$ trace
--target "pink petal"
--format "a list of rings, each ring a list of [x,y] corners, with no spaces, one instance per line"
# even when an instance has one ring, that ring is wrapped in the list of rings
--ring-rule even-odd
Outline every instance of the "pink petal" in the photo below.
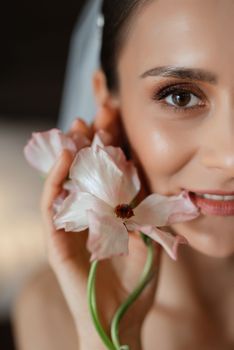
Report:
[[[140,203],[134,210],[134,222],[143,225],[150,225],[159,227],[164,226],[177,222],[190,220],[195,218],[200,215],[198,210],[189,198],[184,191],[180,195],[176,196],[172,196],[168,197],[157,194],[153,194],[149,196]]]
[[[132,223],[127,223],[126,225],[129,231],[132,231],[136,230],[141,232],[151,238],[162,246],[168,254],[173,260],[177,260],[177,256],[178,246],[181,244],[188,244],[187,240],[183,237],[179,235],[174,236],[170,233],[148,225],[143,226]]]
[[[128,254],[128,233],[122,221],[117,219],[113,216],[109,215],[103,215],[93,211],[93,210],[88,211],[89,223],[89,236],[87,244],[87,248],[91,253],[91,261],[95,260],[99,260],[112,257],[118,255]]]
[[[100,130],[95,133],[92,143],[92,148],[95,150],[97,146],[104,148],[111,143],[111,135],[107,132],[104,130]]]
[[[54,222],[56,229],[65,229],[65,231],[70,231],[77,232],[82,231],[88,228],[88,220],[87,211],[92,209],[105,214],[113,215],[113,209],[105,203],[103,201],[88,193],[80,192],[73,192],[64,200],[63,204],[58,212],[54,218]]]
[[[67,196],[67,191],[65,190],[63,190],[60,194],[54,201],[52,206],[54,215],[58,213],[61,209],[65,199]]]
[[[120,147],[106,146],[105,149],[119,168],[124,172],[126,165],[128,162],[124,153]]]
[[[168,225],[179,222],[191,220],[199,216],[200,212],[198,208],[194,205],[189,196],[187,191],[183,191],[178,197],[178,205],[177,210],[174,211],[176,212],[172,212],[169,218],[167,223]]]
[[[127,204],[131,202],[135,197],[139,191],[141,186],[137,171],[135,167],[131,161],[127,161],[126,157],[124,153],[121,148],[117,147],[110,146],[106,146],[111,139],[110,134],[102,130],[96,133],[92,144],[92,148],[96,151],[98,146],[104,149],[111,157],[117,166],[122,172],[124,174],[121,188],[121,192],[119,194],[119,203],[123,203]]]
[[[54,200],[53,205],[54,214],[58,213],[61,209],[65,199],[70,194],[76,192],[80,191],[79,190],[78,186],[73,182],[69,180],[67,181],[65,181],[63,185],[63,190],[61,194]]]
[[[132,161],[127,161],[126,157],[124,153],[121,148],[117,147],[109,146],[104,148],[112,158],[119,168],[124,174],[121,190],[119,202],[122,203],[127,204],[131,202],[135,197],[139,191],[141,187],[141,186],[137,170]]]
[[[68,180],[64,182],[63,187],[66,191],[70,192],[70,193],[79,191],[79,188],[77,184],[70,180]]]
[[[98,146],[95,150],[89,147],[81,150],[77,155],[71,167],[70,174],[71,179],[78,184],[79,188],[84,192],[88,192],[101,199],[110,205],[114,208],[119,204],[119,196],[121,188],[122,182],[123,174],[106,151]]]
[[[120,204],[127,204],[131,202],[139,191],[140,189],[140,183],[137,171],[132,162],[127,161],[121,149],[109,146],[103,148],[98,145],[102,143],[97,135],[96,137],[95,146],[92,147],[79,152],[71,168],[70,175],[71,178],[78,183],[82,191],[90,192],[107,202],[113,206]]]
[[[62,151],[62,150],[67,149],[71,151],[72,153],[76,153],[77,149],[75,143],[70,138],[63,134],[59,129],[53,129],[48,131],[44,132],[33,133],[31,139],[25,147],[24,149],[24,153],[27,160],[30,164],[32,166],[44,174],[48,173],[58,158]]]

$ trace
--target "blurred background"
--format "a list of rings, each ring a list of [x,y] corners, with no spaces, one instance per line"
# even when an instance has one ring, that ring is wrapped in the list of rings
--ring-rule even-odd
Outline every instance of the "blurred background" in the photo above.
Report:
[[[46,130],[57,125],[57,121],[62,97],[66,65],[71,34],[85,0],[70,0],[65,2],[52,0],[48,1],[33,2],[28,0],[13,2],[1,2],[0,39],[1,51],[0,60],[0,221],[0,350],[15,350],[10,317],[16,296],[31,273],[39,268],[45,261],[43,234],[39,209],[39,202],[43,181],[34,170],[29,167],[23,156],[23,148],[33,131]]]

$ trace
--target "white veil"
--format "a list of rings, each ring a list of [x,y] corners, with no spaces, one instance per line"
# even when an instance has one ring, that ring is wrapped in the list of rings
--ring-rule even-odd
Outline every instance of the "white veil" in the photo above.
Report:
[[[100,53],[102,38],[102,30],[104,22],[103,16],[101,14],[101,8],[102,0],[88,0],[80,17],[74,29],[71,40],[67,66],[64,88],[60,110],[58,126],[61,130],[66,131],[70,128],[73,120],[78,116],[90,123],[93,119],[96,112],[96,108],[95,99],[92,86],[92,77],[94,72],[100,65]]]

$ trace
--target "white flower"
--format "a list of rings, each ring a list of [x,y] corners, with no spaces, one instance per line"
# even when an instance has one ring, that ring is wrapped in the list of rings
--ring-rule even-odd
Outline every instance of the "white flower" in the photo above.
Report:
[[[87,247],[91,254],[91,260],[107,258],[116,255],[128,254],[128,231],[138,230],[161,244],[172,258],[176,259],[178,244],[186,241],[181,235],[174,236],[158,228],[176,222],[190,220],[198,216],[198,210],[190,200],[186,192],[182,192],[180,195],[168,197],[157,194],[152,194],[142,201],[136,208],[132,208],[132,202],[140,190],[140,181],[135,167],[132,162],[126,160],[125,156],[121,149],[110,146],[105,147],[100,139],[96,137],[91,147],[84,148],[77,154],[70,171],[70,178],[78,189],[67,197],[54,218],[54,222],[57,229],[63,229],[70,231],[79,232],[89,228],[89,235]]]
[[[30,165],[40,171],[43,175],[47,175],[52,167],[55,163],[62,151],[66,149],[75,155],[80,149],[86,146],[90,145],[90,140],[82,134],[77,134],[75,140],[68,136],[64,134],[58,129],[52,129],[48,131],[33,133],[32,137],[25,147],[24,150],[24,154],[26,158]]]

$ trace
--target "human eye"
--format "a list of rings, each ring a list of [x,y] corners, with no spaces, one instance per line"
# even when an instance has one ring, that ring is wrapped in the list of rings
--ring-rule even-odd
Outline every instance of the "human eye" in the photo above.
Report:
[[[163,107],[172,109],[172,110],[177,112],[180,111],[190,111],[196,109],[204,108],[206,105],[205,96],[198,87],[194,88],[188,82],[187,84],[177,84],[169,85],[159,88],[153,95],[153,100],[159,102]]]

